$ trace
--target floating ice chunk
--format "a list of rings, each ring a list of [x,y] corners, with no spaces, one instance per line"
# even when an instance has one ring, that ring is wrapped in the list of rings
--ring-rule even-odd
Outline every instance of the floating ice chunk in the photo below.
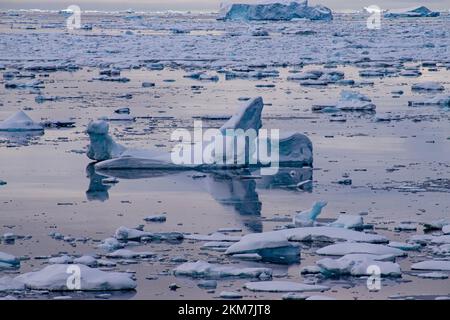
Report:
[[[316,251],[316,253],[322,255],[326,255],[343,256],[349,254],[363,253],[379,255],[387,255],[404,256],[407,254],[402,250],[384,245],[368,243],[362,243],[346,242],[344,243],[334,244],[322,248]]]
[[[20,260],[14,256],[13,255],[2,252],[0,252],[0,271],[1,269],[18,268],[20,265]]]
[[[413,107],[418,106],[437,106],[446,107],[450,106],[450,95],[437,95],[437,96],[429,98],[422,99],[420,100],[408,101],[408,105]]]
[[[308,296],[301,294],[290,292],[291,293],[287,293],[282,296],[282,300],[297,300],[295,301],[301,300],[305,300]]]
[[[446,225],[442,228],[442,232],[446,235],[450,235],[450,225]]]
[[[226,291],[222,291],[220,294],[220,298],[227,299],[240,299],[244,296],[242,294],[235,292]]]
[[[436,236],[430,235],[424,234],[426,235],[414,235],[409,238],[408,241],[409,242],[421,244],[426,244],[431,242],[435,237]]]
[[[421,270],[442,271],[450,271],[450,261],[448,260],[427,260],[429,261],[424,261],[417,263],[416,263],[411,266],[411,269],[416,270]]]
[[[43,81],[41,80],[33,80],[35,81],[25,82],[20,82],[10,81],[5,83],[5,88],[14,89],[20,89],[31,88],[36,89],[43,88]]]
[[[59,257],[54,257],[49,259],[48,263],[51,264],[69,264],[73,263],[73,258],[67,255],[63,255]]]
[[[346,215],[339,215],[338,219],[328,225],[331,227],[343,228],[350,229],[358,229],[362,228],[364,224],[363,219],[361,216],[357,215],[350,215],[344,214]]]
[[[200,280],[198,284],[196,285],[200,288],[205,289],[215,289],[217,286],[217,281],[215,280]]]
[[[439,272],[431,272],[427,273],[423,273],[417,274],[415,275],[421,278],[430,279],[446,279],[448,278],[448,274]]]
[[[131,278],[131,274],[119,272],[106,272],[83,265],[71,265],[80,268],[81,283],[77,291],[103,291],[126,290],[132,290],[136,288],[136,282]],[[27,273],[17,276],[14,280],[24,284],[27,289],[37,290],[60,291],[67,291],[71,290],[67,287],[68,279],[71,274],[68,270],[69,266],[64,264],[57,264],[53,265],[50,265],[39,271]]]
[[[445,235],[441,236],[437,236],[433,237],[432,236],[431,243],[436,244],[450,244],[450,235]]]
[[[416,231],[417,229],[417,225],[413,223],[402,223],[394,227],[394,230],[397,231]]]
[[[193,263],[194,262],[185,263],[181,265],[174,269],[174,274],[177,276],[187,276],[197,278],[225,278],[230,277],[247,278],[251,278],[270,279],[272,276],[272,269],[268,268],[241,268],[233,266],[216,265],[203,261],[198,261]]]
[[[395,248],[396,248],[407,251],[413,251],[418,250],[422,247],[421,246],[420,244],[397,242],[392,241],[388,243],[388,246]]]
[[[151,215],[153,216],[148,216],[144,218],[145,221],[150,222],[165,222],[166,220],[166,215]]]
[[[99,120],[100,121],[91,121],[88,126],[87,132],[89,136],[90,140],[90,144],[87,153],[88,157],[93,160],[101,161],[117,157],[121,155],[125,151],[125,147],[122,146],[116,143],[108,133],[109,129],[109,125],[107,122]]]
[[[88,255],[84,255],[80,257],[73,260],[73,263],[85,265],[91,267],[96,267],[97,265],[97,259],[92,256]]]
[[[444,86],[438,82],[430,81],[426,81],[428,82],[417,83],[412,85],[412,90],[423,91],[441,91],[445,90]]]
[[[261,1],[255,4],[245,4],[235,3],[221,6],[219,19],[224,20],[289,20],[298,19],[321,20],[332,20],[333,16],[331,10],[323,6],[309,6],[307,1],[300,2],[296,0],[282,1],[284,0],[272,0],[268,1]]]
[[[19,111],[14,114],[0,123],[0,131],[43,131],[44,127],[40,124],[33,121],[24,111]]]
[[[10,277],[6,276],[2,277],[0,277],[0,293],[16,291],[20,291],[25,289],[25,288],[24,284]]]
[[[100,244],[96,247],[109,251],[111,251],[119,249],[123,247],[123,243],[122,245],[116,238],[106,238],[108,239],[104,239],[101,244]]]
[[[246,283],[244,287],[249,290],[253,291],[268,292],[307,292],[320,291],[320,292],[329,290],[330,288],[326,286],[318,285],[312,285],[294,282],[284,281],[261,281],[259,282],[250,282]]]
[[[289,241],[308,242],[314,241],[321,242],[349,241],[356,242],[379,243],[385,243],[389,241],[384,236],[356,231],[342,228],[326,227],[308,227],[306,228],[298,228],[288,229],[277,231],[284,233]]]
[[[125,249],[120,249],[115,251],[108,254],[107,253],[107,257],[112,258],[128,259],[139,258],[145,258],[154,257],[156,254],[152,252],[136,252],[131,250]]]
[[[327,276],[338,276],[342,275],[363,276],[370,275],[371,273],[369,267],[375,265],[380,268],[381,276],[392,277],[401,277],[401,271],[400,266],[396,263],[387,261],[381,261],[377,260],[376,256],[370,255],[349,255],[346,255],[338,259],[333,259],[327,258],[319,260],[315,263],[321,268],[321,273]]]
[[[327,201],[317,201],[319,202],[315,202],[310,210],[303,211],[297,214],[293,217],[293,224],[297,227],[309,227],[313,226],[317,218],[320,214],[323,208],[327,205]]]
[[[139,240],[144,237],[151,237],[152,233],[126,227],[122,226],[116,230],[115,234],[115,238],[118,240]]]
[[[313,146],[311,140],[306,136],[302,134],[298,133],[294,133],[290,134],[285,133],[280,135],[279,144],[279,164],[283,166],[291,166],[295,167],[300,166],[311,166],[313,163]]]
[[[424,228],[428,230],[441,230],[444,226],[449,225],[450,225],[450,219],[444,218],[430,222],[428,222],[424,223]]]
[[[349,91],[343,90],[340,95],[340,99],[335,107],[343,111],[373,111],[377,108],[371,101],[371,99],[364,95],[360,93],[353,91]]]
[[[433,254],[439,255],[448,256],[450,255],[450,244],[445,244],[438,247],[433,248]]]
[[[407,18],[412,17],[410,18],[425,17],[436,17],[440,15],[440,13],[431,11],[431,10],[424,6],[420,6],[414,8],[408,9],[390,10],[386,13],[385,13],[384,17],[389,18]]]

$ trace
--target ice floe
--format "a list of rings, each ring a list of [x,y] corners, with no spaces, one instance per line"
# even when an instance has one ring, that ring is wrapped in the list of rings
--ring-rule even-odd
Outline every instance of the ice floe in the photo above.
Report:
[[[174,269],[174,274],[177,276],[187,276],[197,278],[226,278],[230,277],[245,278],[249,278],[270,279],[272,276],[272,269],[268,268],[246,268],[248,267],[240,268],[235,266],[219,265],[211,264],[207,262],[203,261],[198,261],[196,262],[191,262],[185,263],[181,265]]]
[[[438,82],[431,81],[427,81],[427,82],[416,83],[412,85],[412,90],[421,91],[441,91],[445,90],[444,86]]]
[[[363,228],[364,224],[362,216],[357,215],[353,215],[341,214],[343,215],[339,215],[338,219],[328,225],[331,227],[343,228],[350,229],[359,229]]]
[[[317,201],[319,202],[315,202],[310,210],[303,211],[293,216],[293,224],[297,227],[309,227],[313,226],[317,218],[320,214],[323,208],[327,205],[327,201]]]
[[[407,18],[428,17],[436,17],[440,15],[440,13],[438,12],[431,11],[431,10],[424,6],[421,6],[413,8],[407,9],[390,10],[383,16],[386,18]]]
[[[424,261],[417,263],[413,264],[411,267],[412,270],[420,270],[441,271],[450,271],[450,261],[448,260],[426,260],[428,261]]]
[[[80,286],[75,290],[80,291],[103,291],[126,290],[133,290],[137,286],[136,282],[132,279],[130,274],[119,272],[106,272],[83,265],[53,264],[55,265],[50,265],[39,271],[31,272],[17,276],[14,280],[24,284],[27,289],[37,290],[60,291],[67,291],[71,290],[68,286],[68,279],[71,274],[69,266],[74,266],[80,269]]]
[[[16,257],[10,254],[4,253],[5,252],[0,252],[0,270],[3,269],[18,268],[20,265],[20,260]]]
[[[387,255],[404,256],[407,254],[402,250],[384,245],[378,244],[366,243],[362,243],[346,242],[344,243],[340,243],[327,246],[317,250],[316,253],[322,255],[342,256],[350,254],[364,254]]]
[[[311,292],[318,291],[322,292],[330,289],[329,287],[321,285],[313,285],[287,281],[262,281],[258,282],[249,282],[244,285],[245,288],[251,291],[266,292]]]

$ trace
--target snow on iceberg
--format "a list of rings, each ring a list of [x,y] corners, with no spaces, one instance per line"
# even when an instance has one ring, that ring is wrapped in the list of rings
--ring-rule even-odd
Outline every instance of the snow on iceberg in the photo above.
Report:
[[[40,124],[33,121],[26,113],[22,111],[17,112],[0,123],[0,131],[43,131],[44,127]]]
[[[345,242],[331,245],[324,247],[316,251],[317,254],[323,255],[340,256],[344,256],[348,254],[365,254],[384,255],[405,256],[406,254],[404,251],[397,248],[390,247],[385,245],[368,243],[363,243]]]
[[[3,269],[18,268],[20,265],[20,260],[14,256],[13,255],[2,252],[0,252],[0,270]]]
[[[323,208],[327,205],[327,201],[317,201],[319,202],[315,202],[310,210],[303,211],[297,214],[293,217],[293,224],[297,227],[312,227],[314,224],[317,218],[320,214]]]
[[[174,269],[174,275],[179,276],[187,276],[195,278],[210,278],[215,279],[231,277],[245,278],[249,278],[270,279],[272,276],[272,269],[268,268],[240,268],[232,266],[215,265],[204,261],[199,261],[195,262],[191,262],[185,263],[179,266]]]
[[[328,21],[333,19],[332,11],[328,8],[320,5],[314,6],[308,6],[308,1],[304,1],[300,2],[296,0],[271,0],[267,1],[261,1],[255,4],[235,3],[222,5],[219,16],[219,20],[244,20],[248,21],[257,20],[270,20],[274,21],[299,19],[320,20],[324,20]]]
[[[435,17],[440,16],[440,13],[438,12],[431,11],[431,10],[424,6],[421,6],[409,9],[391,10],[387,12],[384,16],[384,17],[389,18],[407,18],[412,17],[410,18],[425,17]]]
[[[330,288],[326,286],[318,285],[312,285],[294,282],[284,281],[262,281],[258,282],[250,282],[246,283],[244,287],[250,291],[271,292],[309,292],[320,291],[320,292],[329,290]]]
[[[72,265],[80,268],[81,281],[79,291],[104,291],[127,290],[135,290],[137,283],[131,278],[131,274],[119,272],[106,272],[83,265]],[[24,284],[27,289],[36,290],[61,291],[69,291],[67,285],[68,279],[71,273],[68,273],[68,265],[62,264],[53,264],[55,265],[50,265],[39,271],[27,273],[17,276],[14,280]]]
[[[371,275],[368,268],[370,266],[375,265],[379,267],[381,272],[381,276],[392,277],[401,277],[401,267],[396,263],[388,261],[381,261],[387,256],[381,256],[366,254],[349,254],[337,259],[326,258],[317,261],[316,263],[320,268],[322,274],[333,277],[334,276],[348,275],[357,276],[364,276]]]

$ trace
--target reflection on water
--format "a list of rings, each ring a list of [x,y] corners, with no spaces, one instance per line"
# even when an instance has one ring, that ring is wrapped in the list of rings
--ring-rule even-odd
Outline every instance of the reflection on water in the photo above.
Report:
[[[260,218],[262,207],[262,203],[259,198],[257,188],[262,189],[270,189],[299,190],[311,192],[312,186],[313,170],[310,168],[280,168],[277,174],[269,176],[259,176],[259,170],[251,171],[247,169],[235,170],[222,170],[202,172],[202,179],[192,179],[192,185],[200,183],[204,184],[206,191],[219,203],[224,206],[233,208],[233,210],[244,218],[244,225],[254,232],[262,232],[263,226]],[[89,201],[97,200],[100,201],[105,201],[109,199],[108,191],[113,185],[102,183],[105,178],[114,178],[131,180],[136,179],[148,179],[167,176],[181,172],[177,170],[109,170],[95,171],[95,163],[90,163],[85,170],[90,181],[86,196]]]

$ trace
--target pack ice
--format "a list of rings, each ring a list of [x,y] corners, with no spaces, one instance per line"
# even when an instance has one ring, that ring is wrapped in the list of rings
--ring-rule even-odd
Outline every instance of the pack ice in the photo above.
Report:
[[[328,8],[320,5],[312,6],[308,6],[308,1],[285,0],[273,1],[260,1],[255,4],[238,3],[226,4],[222,4],[219,15],[219,20],[244,20],[248,21],[257,20],[270,20],[274,21],[299,19],[320,20],[332,20],[333,18],[332,11]]]

